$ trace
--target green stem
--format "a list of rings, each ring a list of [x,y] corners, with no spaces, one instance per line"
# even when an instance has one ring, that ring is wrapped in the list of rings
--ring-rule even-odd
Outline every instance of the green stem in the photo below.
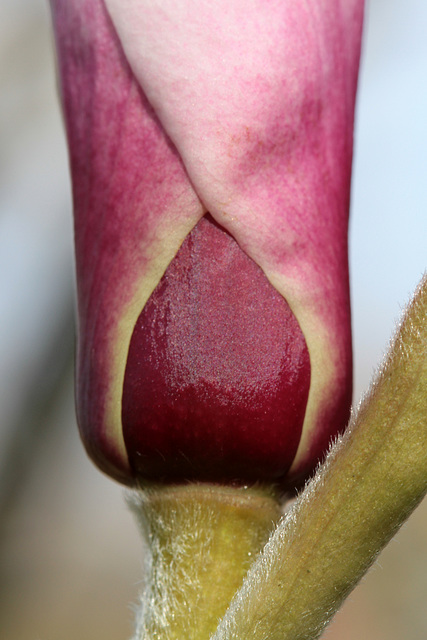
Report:
[[[346,435],[331,451],[325,463],[282,521],[246,577],[242,586],[211,640],[316,640],[340,605],[397,530],[427,492],[427,276],[418,289],[402,323],[389,355],[367,397],[352,420]]]
[[[217,626],[255,557],[263,547],[281,515],[280,504],[271,490],[260,488],[233,487],[193,484],[194,485],[167,487],[156,486],[137,494],[131,503],[139,520],[147,548],[146,561],[146,585],[141,601],[141,608],[134,640],[197,640],[208,639]]]

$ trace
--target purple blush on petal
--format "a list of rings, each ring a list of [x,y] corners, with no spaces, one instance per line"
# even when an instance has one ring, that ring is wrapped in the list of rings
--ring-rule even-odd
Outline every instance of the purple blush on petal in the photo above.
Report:
[[[269,282],[263,272],[240,248],[231,236],[207,215],[196,226],[186,239],[139,317],[131,339],[125,375],[122,403],[123,434],[131,466],[138,477],[156,480],[181,481],[191,480],[221,482],[282,481],[293,460],[299,443],[310,383],[310,359],[303,334],[288,304]]]

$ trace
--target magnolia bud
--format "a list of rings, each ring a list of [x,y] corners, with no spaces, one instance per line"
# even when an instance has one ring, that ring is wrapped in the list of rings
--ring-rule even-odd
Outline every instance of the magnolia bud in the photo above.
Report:
[[[77,408],[80,431],[90,455],[105,472],[128,484],[147,478],[154,481],[277,482],[284,490],[302,482],[328,447],[331,437],[345,428],[351,397],[351,344],[348,278],[347,235],[354,107],[363,5],[359,0],[322,0],[309,10],[299,2],[257,3],[219,1],[212,3],[99,0],[52,0],[73,184],[79,317]]]

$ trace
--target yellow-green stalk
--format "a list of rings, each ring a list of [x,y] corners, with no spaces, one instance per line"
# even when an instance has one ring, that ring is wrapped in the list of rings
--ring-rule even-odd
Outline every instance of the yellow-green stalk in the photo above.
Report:
[[[280,524],[251,570],[214,636],[213,640],[312,640],[318,638],[325,626],[388,541],[425,495],[427,486],[427,279],[423,279],[401,325],[388,356],[367,396],[354,417],[347,433],[332,449],[325,463]]]
[[[216,628],[255,557],[265,544],[281,515],[280,503],[269,489],[192,484],[187,486],[157,486],[145,489],[131,497],[132,507],[140,523],[146,547],[145,587],[141,600],[141,608],[134,640],[207,640]]]

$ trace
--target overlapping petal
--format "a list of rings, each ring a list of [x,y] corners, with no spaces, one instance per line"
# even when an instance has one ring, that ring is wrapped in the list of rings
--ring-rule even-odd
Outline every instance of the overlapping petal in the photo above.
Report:
[[[351,373],[351,349],[347,263],[347,229],[353,129],[353,114],[361,34],[362,2],[353,0],[284,1],[151,3],[132,0],[124,5],[118,0],[106,0],[132,68],[166,130],[179,151],[198,196],[217,221],[225,227],[263,270],[294,311],[308,343],[312,368],[312,381],[303,437],[293,466],[296,471],[308,452],[307,443],[329,438],[331,425],[346,421]]]

